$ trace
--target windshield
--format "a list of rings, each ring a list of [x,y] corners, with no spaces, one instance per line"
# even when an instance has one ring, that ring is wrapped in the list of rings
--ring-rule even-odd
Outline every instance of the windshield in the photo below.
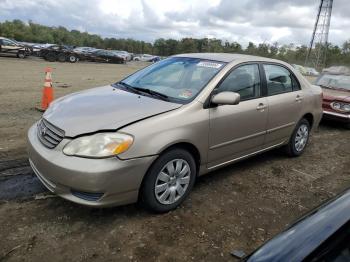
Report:
[[[222,62],[211,61],[194,58],[173,57],[161,61],[141,70],[121,81],[121,82],[133,88],[149,89],[150,90],[166,96],[170,102],[186,103],[194,99],[196,96],[209,81],[214,76],[218,73],[225,64]]]
[[[316,84],[324,87],[333,88],[343,89],[348,90],[350,91],[350,76],[346,75],[338,75],[324,74],[317,80]]]

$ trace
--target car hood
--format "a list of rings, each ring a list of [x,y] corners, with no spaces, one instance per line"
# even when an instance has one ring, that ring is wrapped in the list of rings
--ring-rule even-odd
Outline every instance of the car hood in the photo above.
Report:
[[[44,118],[57,127],[65,131],[65,137],[72,137],[83,134],[106,130],[116,130],[131,123],[181,107],[182,105],[135,94],[114,88],[110,85],[76,93],[63,97],[54,101],[43,115]]]
[[[334,99],[346,102],[350,102],[350,91],[346,91],[337,89],[332,89],[322,88],[323,94],[324,99],[329,100],[334,100]]]

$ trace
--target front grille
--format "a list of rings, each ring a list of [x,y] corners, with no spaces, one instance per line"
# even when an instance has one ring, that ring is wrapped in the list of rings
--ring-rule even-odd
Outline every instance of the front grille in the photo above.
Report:
[[[37,134],[39,139],[43,145],[51,149],[56,147],[62,140],[64,136],[64,131],[60,129],[53,125],[43,118],[38,122],[37,129]]]
[[[71,191],[72,195],[73,195],[84,200],[91,201],[98,201],[103,195],[103,193],[94,193],[78,191],[72,189]]]

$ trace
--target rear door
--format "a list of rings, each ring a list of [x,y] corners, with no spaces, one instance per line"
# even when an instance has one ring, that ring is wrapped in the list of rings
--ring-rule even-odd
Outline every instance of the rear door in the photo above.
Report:
[[[228,74],[225,78],[213,92],[218,92],[231,91],[241,94],[241,102],[237,105],[225,105],[213,107],[209,109],[210,120],[209,143],[208,159],[209,163],[207,167],[212,168],[230,162],[240,157],[244,156],[262,149],[265,136],[267,121],[268,109],[266,96],[262,98],[260,73],[258,64],[246,64],[238,67]]]
[[[296,124],[301,118],[301,112],[303,98],[299,83],[293,73],[287,68],[279,64],[263,64],[263,68],[266,86],[267,98],[267,102],[269,106],[269,112],[267,130],[265,144],[267,147],[281,143],[290,138]]]

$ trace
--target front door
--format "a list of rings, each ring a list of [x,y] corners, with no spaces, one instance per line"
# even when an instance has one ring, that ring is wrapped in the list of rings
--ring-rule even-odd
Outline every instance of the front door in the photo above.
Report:
[[[231,72],[227,76],[216,89],[216,92],[231,91],[239,93],[241,97],[241,102],[237,105],[220,105],[210,108],[210,122],[209,139],[208,162],[208,167],[211,168],[222,165],[231,161],[262,149],[264,141],[266,130],[268,114],[268,106],[266,97],[262,97],[261,90],[261,84],[258,64],[246,64],[236,68]]]

